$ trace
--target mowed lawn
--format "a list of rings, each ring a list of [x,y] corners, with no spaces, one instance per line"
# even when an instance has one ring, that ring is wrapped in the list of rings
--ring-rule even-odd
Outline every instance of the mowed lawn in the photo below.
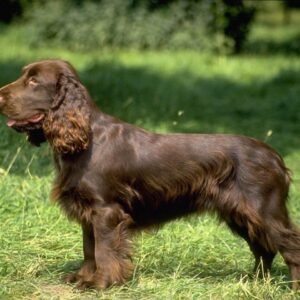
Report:
[[[62,284],[60,279],[64,274],[77,268],[82,258],[81,228],[76,224],[69,222],[54,203],[49,200],[49,193],[54,175],[50,149],[45,145],[38,149],[27,144],[25,137],[5,127],[5,117],[0,117],[0,299],[254,299],[293,299],[298,296],[290,289],[288,270],[281,257],[277,256],[273,266],[271,278],[259,279],[251,273],[254,261],[246,243],[233,235],[223,224],[219,224],[214,216],[197,216],[172,222],[158,231],[142,233],[135,238],[135,270],[133,278],[124,286],[98,292],[93,291],[79,292],[69,285]],[[77,68],[82,80],[101,109],[122,119],[156,132],[174,132],[233,133],[247,135],[266,141],[281,153],[294,175],[290,193],[289,206],[292,218],[300,227],[300,58],[295,52],[280,48],[286,36],[282,33],[282,40],[273,40],[279,51],[265,51],[261,54],[252,51],[239,57],[213,55],[187,51],[175,52],[162,51],[152,52],[119,51],[111,52],[74,53],[63,49],[42,48],[38,49],[28,47],[21,29],[1,29],[0,42],[0,86],[17,78],[23,65],[40,58],[60,58],[68,60]],[[258,44],[262,28],[258,28],[257,35],[253,37]]]

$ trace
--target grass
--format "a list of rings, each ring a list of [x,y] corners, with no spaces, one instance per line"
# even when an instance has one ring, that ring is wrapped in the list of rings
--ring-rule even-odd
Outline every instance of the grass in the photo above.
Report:
[[[170,223],[157,232],[145,232],[135,238],[135,259],[136,269],[132,280],[122,287],[114,287],[106,291],[79,293],[70,286],[61,283],[60,276],[77,268],[82,257],[80,228],[75,224],[68,222],[55,205],[49,201],[48,196],[54,174],[49,147],[34,148],[26,143],[25,137],[5,128],[5,118],[0,118],[0,211],[1,220],[0,243],[0,299],[206,299],[293,299],[298,297],[289,287],[289,276],[287,268],[280,256],[276,257],[271,278],[258,279],[250,273],[254,262],[246,243],[231,234],[223,224],[218,224],[213,216],[195,217]],[[300,57],[293,51],[283,51],[286,38],[294,34],[295,27],[278,28],[260,23],[254,31],[247,55],[235,57],[218,56],[187,51],[177,52],[138,52],[130,51],[78,53],[55,48],[30,49],[27,45],[21,28],[2,28],[0,39],[1,52],[0,61],[0,86],[18,77],[21,67],[30,61],[42,58],[57,57],[71,61],[79,71],[80,76],[98,105],[105,111],[133,123],[158,132],[219,132],[243,134],[265,140],[280,152],[293,172],[294,181],[290,193],[289,208],[293,220],[300,225],[300,152],[299,105],[300,83]],[[271,31],[279,50],[272,53],[267,46],[255,53],[255,45]]]

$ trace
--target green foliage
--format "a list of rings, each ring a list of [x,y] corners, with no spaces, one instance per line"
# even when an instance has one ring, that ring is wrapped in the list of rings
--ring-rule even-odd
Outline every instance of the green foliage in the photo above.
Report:
[[[239,7],[234,4],[216,0],[182,1],[170,1],[166,4],[149,5],[148,1],[117,0],[87,1],[77,1],[77,5],[72,1],[60,1],[54,0],[32,6],[27,8],[26,19],[30,27],[29,42],[34,45],[46,44],[50,42],[60,46],[66,46],[70,49],[81,50],[112,48],[157,49],[163,48],[172,49],[186,48],[201,50],[216,50],[223,51],[240,49],[245,39],[252,16],[240,2]]]

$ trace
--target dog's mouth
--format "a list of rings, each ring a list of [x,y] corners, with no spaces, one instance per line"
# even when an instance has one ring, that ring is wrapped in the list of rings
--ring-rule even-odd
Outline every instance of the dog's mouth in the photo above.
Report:
[[[6,123],[8,127],[21,127],[23,126],[36,124],[43,120],[45,116],[45,114],[41,113],[37,113],[30,117],[25,119],[21,119],[15,120],[17,119],[10,119],[9,117]]]

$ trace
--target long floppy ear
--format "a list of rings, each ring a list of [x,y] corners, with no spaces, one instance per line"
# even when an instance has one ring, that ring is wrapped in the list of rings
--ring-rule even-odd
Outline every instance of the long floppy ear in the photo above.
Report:
[[[63,154],[73,154],[81,151],[87,149],[90,137],[90,107],[88,103],[88,96],[87,92],[76,76],[60,74],[57,84],[57,92],[52,104],[52,106],[43,124],[43,128],[46,138],[56,153]]]

